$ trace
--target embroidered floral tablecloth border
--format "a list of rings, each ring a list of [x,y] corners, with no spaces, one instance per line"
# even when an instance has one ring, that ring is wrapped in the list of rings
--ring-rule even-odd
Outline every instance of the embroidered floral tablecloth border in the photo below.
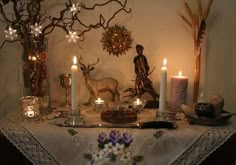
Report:
[[[47,151],[46,147],[41,144],[39,140],[34,137],[31,132],[18,123],[11,120],[4,119],[0,121],[0,130],[15,147],[27,158],[34,164],[50,164],[55,165],[60,164],[54,157],[52,154]],[[207,157],[219,147],[225,143],[236,131],[236,125],[229,125],[224,127],[210,127],[193,143],[171,163],[171,165],[186,164],[199,164]]]

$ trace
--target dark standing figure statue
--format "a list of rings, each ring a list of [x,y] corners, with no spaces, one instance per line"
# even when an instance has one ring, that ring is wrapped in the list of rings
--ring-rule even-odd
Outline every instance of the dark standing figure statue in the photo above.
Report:
[[[135,66],[136,79],[135,84],[135,88],[137,96],[138,97],[140,97],[143,93],[148,92],[153,98],[153,100],[156,100],[159,96],[156,92],[152,85],[152,83],[150,79],[148,79],[149,71],[149,66],[147,60],[147,59],[143,53],[144,47],[141,45],[137,44],[136,46],[136,50],[138,54],[139,55],[136,55],[133,62],[134,62]]]

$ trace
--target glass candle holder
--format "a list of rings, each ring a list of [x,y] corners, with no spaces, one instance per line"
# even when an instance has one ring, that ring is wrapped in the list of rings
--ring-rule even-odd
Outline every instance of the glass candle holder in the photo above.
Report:
[[[21,97],[20,100],[20,104],[22,116],[26,118],[33,118],[37,117],[40,113],[39,108],[39,101],[38,97],[32,96],[24,96],[26,97]]]
[[[138,98],[132,102],[132,108],[135,112],[139,113],[142,112],[143,109],[145,104],[145,101]]]
[[[94,110],[97,112],[101,112],[101,111],[105,106],[105,104],[104,100],[103,100],[100,98],[98,98],[98,99],[94,101]]]

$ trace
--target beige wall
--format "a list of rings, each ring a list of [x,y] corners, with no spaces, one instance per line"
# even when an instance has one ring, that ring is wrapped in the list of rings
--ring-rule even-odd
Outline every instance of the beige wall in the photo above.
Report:
[[[159,92],[160,70],[164,56],[168,59],[168,91],[167,96],[169,96],[170,77],[177,74],[178,70],[182,70],[184,74],[189,77],[188,98],[188,103],[191,105],[193,77],[193,45],[191,36],[189,31],[177,14],[178,11],[183,11],[182,0],[173,1],[169,0],[128,0],[128,6],[132,8],[132,14],[120,14],[113,22],[121,25],[125,25],[132,33],[133,41],[133,48],[129,50],[126,54],[120,57],[110,56],[102,50],[102,46],[100,42],[103,30],[92,31],[86,35],[86,40],[81,44],[84,49],[81,49],[75,44],[68,43],[65,39],[65,35],[62,31],[58,30],[52,33],[49,40],[48,59],[48,69],[52,99],[58,102],[64,102],[64,90],[60,86],[58,75],[61,73],[69,73],[73,55],[83,56],[85,62],[95,62],[98,56],[101,60],[93,73],[92,71],[92,76],[99,78],[111,76],[119,80],[119,86],[120,90],[129,87],[133,87],[135,78],[133,62],[133,58],[135,54],[135,46],[138,42],[145,47],[144,52],[148,59],[151,68],[156,66],[156,68],[150,77],[156,90]],[[201,73],[204,86],[201,86],[201,90],[206,98],[210,96],[214,93],[220,93],[225,99],[225,109],[232,112],[236,112],[236,105],[235,101],[236,95],[236,80],[234,75],[235,67],[232,63],[236,60],[235,57],[235,26],[233,6],[235,6],[235,0],[215,0],[208,21],[207,38],[205,47],[206,57],[206,71]],[[20,59],[20,45],[16,44],[7,44],[0,52],[0,72],[1,76],[0,87],[1,91],[0,98],[0,117],[16,109],[20,95],[20,87],[18,74]],[[86,102],[89,94],[85,86],[84,80],[80,71],[79,78],[79,103]],[[63,5],[62,0],[59,1],[59,6],[55,6],[56,0],[49,1],[50,12],[55,12],[55,9]],[[111,6],[103,10],[107,14],[111,13],[108,11],[114,10],[115,6]],[[0,34],[1,41],[5,38],[2,31]],[[97,18],[93,16],[86,17],[87,20]],[[85,1],[85,3],[93,2],[95,1]],[[1,31],[3,27],[1,24]]]

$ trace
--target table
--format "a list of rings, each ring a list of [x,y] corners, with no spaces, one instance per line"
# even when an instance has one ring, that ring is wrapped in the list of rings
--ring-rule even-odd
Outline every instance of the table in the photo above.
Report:
[[[154,164],[158,163],[163,165],[168,164],[207,164],[215,160],[214,156],[220,158],[218,155],[226,152],[231,153],[231,157],[223,161],[225,162],[229,160],[228,164],[234,162],[236,158],[236,132],[236,127],[232,123],[225,126],[217,127],[191,126],[187,124],[185,120],[177,122],[178,127],[176,130],[156,129],[149,129],[145,130],[141,129],[128,129],[132,134],[133,140],[131,149],[134,154],[139,154],[144,156],[144,161],[140,162],[140,164]],[[97,136],[101,131],[101,129],[87,129],[83,128],[73,129],[79,133],[73,136],[69,135],[68,128],[62,128],[51,125],[46,122],[39,123],[19,122],[8,120],[3,120],[0,125],[1,131],[12,144],[5,144],[4,146],[15,144],[13,146],[17,148],[34,164],[45,164],[45,162],[50,162],[50,164],[68,164],[64,162],[70,162],[69,164],[75,164],[79,162],[83,164],[87,163],[83,157],[83,153],[91,153],[97,144]],[[90,115],[90,121],[97,117],[89,113],[92,111],[88,111],[83,115]],[[160,131],[162,132],[162,136],[154,137],[154,135]],[[25,148],[19,145],[25,143]],[[123,129],[118,129],[121,131],[128,131]],[[18,158],[25,162],[25,159]],[[106,129],[105,131],[109,131],[112,129]],[[66,156],[67,152],[70,156]],[[231,149],[228,152],[227,149]],[[29,149],[32,152],[28,152]]]

